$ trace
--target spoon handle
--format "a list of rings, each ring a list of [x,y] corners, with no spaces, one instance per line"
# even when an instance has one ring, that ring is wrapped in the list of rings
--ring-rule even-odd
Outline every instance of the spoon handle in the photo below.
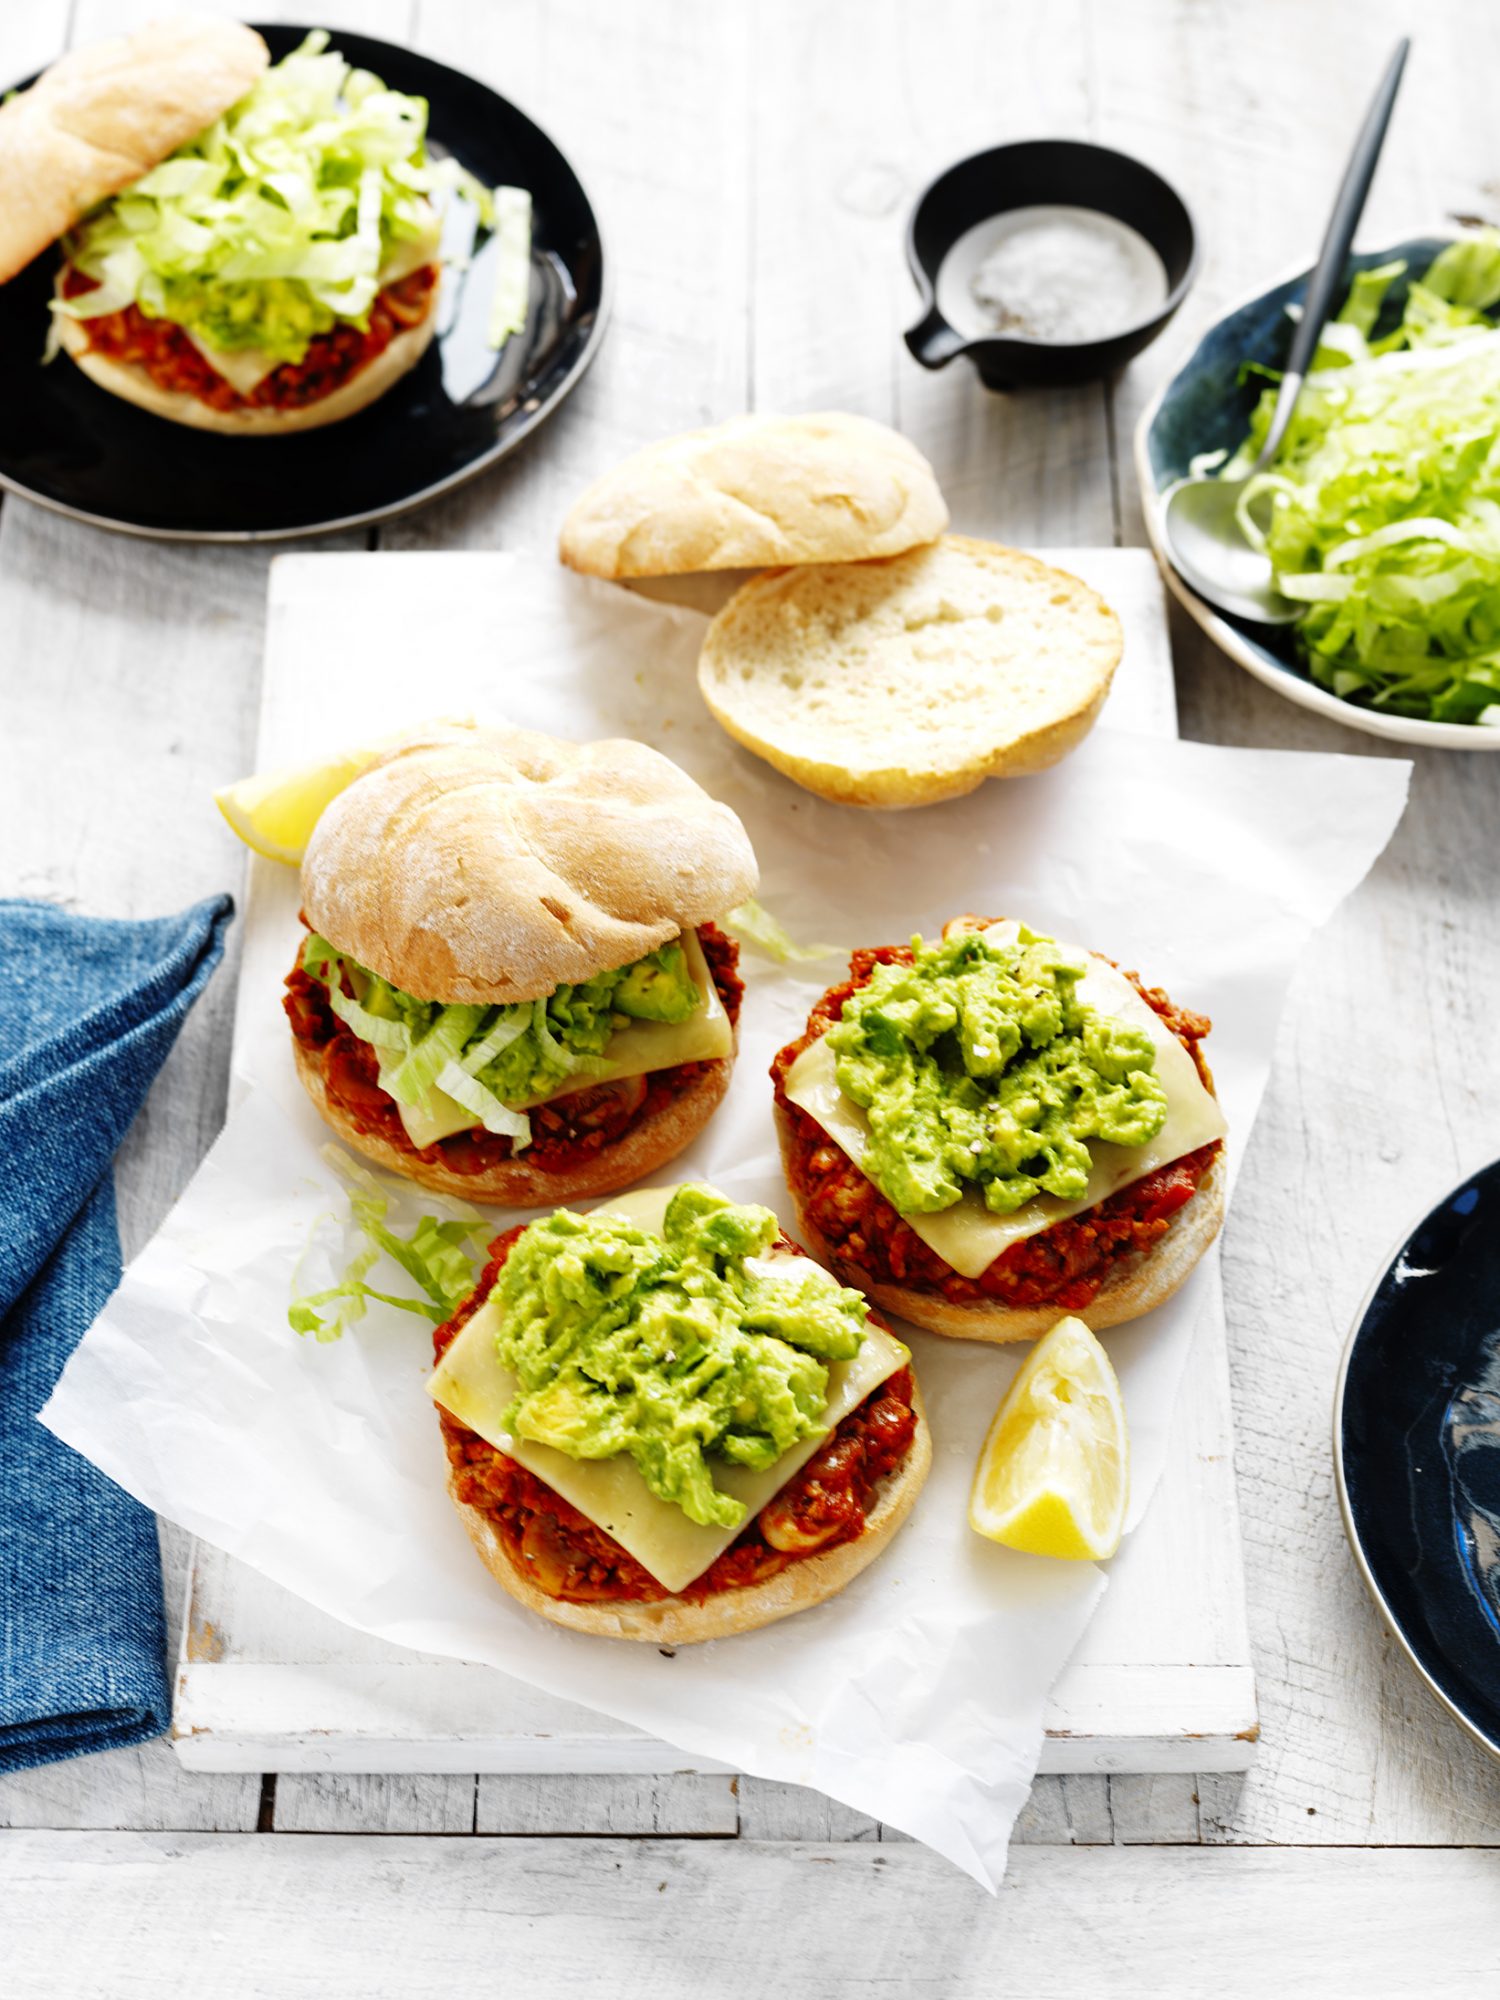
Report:
[[[1271,461],[1289,422],[1296,399],[1342,285],[1346,260],[1371,186],[1411,42],[1405,36],[1397,44],[1359,132],[1334,205],[1316,267],[1308,283],[1302,313],[1293,339],[1280,392],[1260,462]]]

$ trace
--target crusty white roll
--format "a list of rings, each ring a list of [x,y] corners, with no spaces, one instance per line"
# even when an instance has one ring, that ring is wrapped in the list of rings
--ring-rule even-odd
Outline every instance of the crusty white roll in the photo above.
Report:
[[[403,328],[374,359],[325,396],[295,408],[247,404],[220,410],[190,392],[164,389],[140,364],[123,361],[90,346],[87,322],[59,316],[60,344],[81,371],[102,388],[152,414],[183,425],[228,436],[281,436],[324,426],[349,418],[380,398],[421,360],[436,333],[439,287],[433,285],[423,318],[413,326]]]
[[[658,751],[625,738],[577,744],[513,726],[452,723],[423,732],[421,741],[389,749],[324,809],[308,844],[302,870],[303,904],[309,923],[339,949],[406,992],[442,1003],[508,1004],[538,997],[642,957],[687,929],[709,921],[753,894],[759,877],[752,848],[738,817]]]
[[[500,1586],[525,1607],[556,1624],[588,1634],[668,1646],[696,1643],[754,1630],[831,1599],[878,1557],[904,1523],[927,1477],[931,1462],[930,1434],[919,1389],[913,1377],[914,1437],[904,1460],[884,1481],[858,1538],[793,1563],[761,1583],[719,1592],[698,1603],[675,1596],[651,1602],[570,1602],[551,1597],[515,1566],[487,1513],[460,1500],[451,1470],[447,1488],[474,1546]]]
[[[249,91],[270,62],[266,44],[251,28],[229,20],[186,18],[153,23],[137,32],[71,50],[45,71],[31,88],[0,106],[0,283],[14,276],[98,203],[125,188],[209,126]]]
[[[424,727],[384,753],[322,812],[301,868],[306,921],[341,953],[415,997],[442,1003],[514,1004],[629,963],[753,895],[759,877],[752,849],[739,819],[660,753],[628,740],[576,744],[514,727],[442,722]],[[297,1070],[315,1106],[340,1136],[378,1164],[444,1193],[507,1206],[537,1206],[611,1192],[649,1175],[681,1152],[702,1128],[728,1089],[732,1056],[697,1062],[679,1089],[570,1171],[546,1172],[522,1151],[478,1174],[462,1174],[365,1130],[327,1090],[324,1051],[296,1042]]]
[[[789,417],[753,415],[653,443],[604,474],[579,497],[565,520],[560,539],[561,559],[577,571],[614,579],[786,564],[845,561],[894,554],[938,537],[948,524],[947,508],[929,464],[907,439],[868,418],[833,412]]]

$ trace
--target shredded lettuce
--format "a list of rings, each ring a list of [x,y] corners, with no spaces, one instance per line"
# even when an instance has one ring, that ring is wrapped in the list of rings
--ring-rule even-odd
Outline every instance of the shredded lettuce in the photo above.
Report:
[[[532,200],[525,189],[504,186],[494,189],[494,229],[497,253],[497,269],[488,322],[488,345],[496,351],[504,347],[510,336],[523,331],[528,318],[532,229]]]
[[[741,942],[782,964],[813,961],[840,955],[839,947],[825,944],[801,945],[794,941],[781,923],[752,898],[731,910],[723,920],[724,926]]]
[[[1383,336],[1377,332],[1401,262],[1358,273],[1338,318],[1326,328],[1287,437],[1272,467],[1248,483],[1239,512],[1246,535],[1269,555],[1279,590],[1304,606],[1295,629],[1313,680],[1341,696],[1396,715],[1488,725],[1500,703],[1500,330],[1488,316],[1500,303],[1500,233],[1490,229],[1448,245],[1407,291],[1399,318]],[[1267,381],[1242,444],[1222,469],[1226,478],[1244,477],[1267,433],[1278,377],[1254,367]]]
[[[203,133],[90,214],[66,239],[66,257],[97,283],[97,289],[54,304],[54,312],[83,320],[134,304],[149,316],[170,318],[212,349],[259,349],[279,363],[301,362],[311,341],[341,321],[363,326],[382,283],[439,255],[438,200],[458,193],[474,204],[485,227],[496,219],[492,194],[450,160],[434,163],[426,149],[427,100],[396,91],[328,49],[329,35],[320,30],[262,76],[250,92]]]
[[[303,947],[302,970],[325,985],[333,1011],[354,1035],[383,1053],[381,1085],[396,1102],[420,1107],[436,1087],[471,1112],[490,1133],[511,1137],[519,1151],[531,1141],[531,1123],[519,1107],[542,1098],[568,1077],[602,1073],[607,1044],[629,1018],[680,1020],[703,1006],[680,944],[672,941],[627,966],[606,970],[588,981],[560,986],[549,996],[505,1006],[447,1005],[419,1000],[338,952],[325,937],[312,933]]]
[[[322,1151],[346,1185],[350,1219],[356,1242],[335,1285],[298,1295],[303,1271],[330,1216],[319,1217],[293,1276],[287,1322],[298,1335],[313,1334],[320,1343],[336,1340],[364,1315],[371,1300],[441,1324],[471,1292],[489,1225],[477,1210],[455,1202],[453,1215],[442,1219],[424,1213],[404,1236],[390,1222],[391,1205],[410,1201],[413,1191],[396,1181],[383,1181],[332,1145]],[[424,1296],[417,1299],[378,1289],[365,1281],[382,1255],[391,1259],[415,1282]]]

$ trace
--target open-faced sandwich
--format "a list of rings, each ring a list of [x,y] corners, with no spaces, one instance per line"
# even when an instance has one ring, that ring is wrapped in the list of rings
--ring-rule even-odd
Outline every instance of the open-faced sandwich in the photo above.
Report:
[[[1224,1201],[1223,1118],[1200,1046],[1211,1024],[1091,951],[1066,947],[1017,923],[964,916],[947,925],[940,942],[857,952],[848,981],[822,996],[802,1037],[777,1054],[772,1070],[784,1163],[804,1237],[833,1270],[887,1308],[936,1333],[992,1341],[1036,1338],[1066,1313],[1098,1329],[1137,1317],[1169,1297],[1219,1231]]]
[[[285,987],[298,1069],[312,1100],[337,1133],[373,1160],[431,1188],[497,1204],[535,1206],[616,1190],[657,1170],[690,1143],[724,1095],[732,1066],[740,996],[737,948],[712,920],[753,894],[756,861],[740,821],[660,753],[626,739],[577,745],[518,728],[439,723],[386,750],[321,812],[301,867],[305,937]]]
[[[452,1498],[478,1551],[502,1587],[532,1611],[577,1631],[664,1644],[688,1643],[751,1630],[831,1598],[880,1553],[903,1522],[928,1474],[931,1444],[908,1353],[855,1291],[844,1288],[786,1239],[770,1209],[734,1203],[705,1185],[639,1190],[585,1216],[564,1210],[498,1237],[475,1293],[434,1335],[438,1365],[427,1386],[440,1409]]]
[[[490,198],[450,163],[430,162],[425,147],[427,104],[349,66],[318,32],[273,68],[260,35],[236,22],[182,18],[70,52],[0,109],[0,282],[63,238],[53,306],[55,343],[102,389],[172,421],[235,436],[279,434],[342,420],[376,400],[421,359],[437,327],[443,202],[461,183],[484,213]]]

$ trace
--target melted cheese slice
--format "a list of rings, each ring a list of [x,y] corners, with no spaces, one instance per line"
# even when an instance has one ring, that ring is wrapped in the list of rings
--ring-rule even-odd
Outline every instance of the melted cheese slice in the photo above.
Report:
[[[1084,1195],[1070,1202],[1044,1193],[1008,1215],[991,1213],[973,1187],[952,1207],[930,1214],[903,1213],[902,1218],[932,1250],[962,1276],[975,1279],[1011,1246],[1056,1223],[1094,1206],[1122,1188],[1223,1135],[1228,1128],[1216,1099],[1204,1086],[1191,1056],[1125,977],[1093,954],[1081,953],[1089,967],[1075,990],[1081,1002],[1147,1032],[1156,1050],[1156,1072],[1168,1095],[1168,1116],[1157,1136],[1142,1147],[1127,1148],[1096,1140],[1089,1145],[1092,1169]],[[832,1053],[821,1036],[792,1064],[785,1086],[788,1099],[813,1118],[859,1167],[871,1141],[866,1113],[839,1089]],[[984,934],[997,943],[1015,942],[1016,925],[993,926]]]
[[[263,381],[283,363],[258,348],[223,349],[205,342],[190,329],[183,327],[181,331],[209,365],[243,398],[249,398]],[[381,288],[397,282],[414,271],[437,260],[440,250],[441,222],[435,215],[430,228],[419,237],[394,248],[381,265],[377,280]]]
[[[492,1298],[463,1328],[428,1381],[428,1393],[462,1423],[527,1468],[618,1542],[669,1592],[680,1591],[703,1573],[818,1450],[823,1436],[803,1441],[762,1472],[720,1463],[714,1466],[715,1485],[745,1505],[745,1520],[737,1527],[724,1528],[695,1524],[680,1508],[652,1493],[629,1456],[595,1461],[576,1460],[552,1448],[513,1437],[500,1420],[519,1388],[517,1377],[500,1363],[497,1352],[498,1310]],[[858,1355],[848,1362],[830,1362],[824,1422],[831,1429],[908,1362],[910,1351],[881,1328],[869,1322]],[[622,1214],[646,1228],[659,1230],[673,1188],[642,1189],[593,1212]],[[836,1282],[816,1265],[782,1251],[749,1261],[749,1269],[769,1277],[779,1265],[796,1263],[799,1280],[812,1270],[831,1285]]]
[[[522,1110],[594,1084],[638,1076],[686,1063],[725,1058],[733,1053],[733,1029],[708,968],[696,931],[685,932],[681,938],[688,970],[705,1003],[683,1022],[671,1023],[632,1019],[612,1037],[599,1061],[604,1066],[583,1076],[568,1075],[547,1091],[514,1107]],[[481,1120],[435,1086],[419,1106],[397,1106],[408,1137],[419,1150],[459,1131],[479,1128]],[[402,1060],[398,1053],[376,1050],[382,1077]]]

